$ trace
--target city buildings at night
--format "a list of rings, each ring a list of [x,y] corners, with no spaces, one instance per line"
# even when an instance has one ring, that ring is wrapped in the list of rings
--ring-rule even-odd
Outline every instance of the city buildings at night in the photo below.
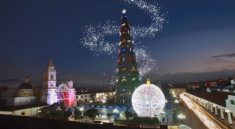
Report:
[[[169,0],[78,0],[64,1],[58,0],[38,1],[0,0],[0,113],[0,129],[139,129],[235,129],[235,7],[235,1],[207,0],[198,0],[194,1],[182,0],[173,1]],[[45,60],[49,59],[47,65]]]

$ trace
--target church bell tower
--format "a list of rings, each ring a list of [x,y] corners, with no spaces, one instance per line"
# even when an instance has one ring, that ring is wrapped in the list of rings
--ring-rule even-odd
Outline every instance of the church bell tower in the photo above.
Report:
[[[45,102],[50,105],[57,102],[58,100],[57,94],[56,77],[56,73],[55,66],[53,64],[51,59],[50,59],[46,70],[44,74],[43,85],[43,92],[42,101]]]
[[[51,59],[50,59],[48,64],[47,69],[44,75],[43,87],[47,89],[52,89],[56,88],[56,73],[55,66],[53,64]]]

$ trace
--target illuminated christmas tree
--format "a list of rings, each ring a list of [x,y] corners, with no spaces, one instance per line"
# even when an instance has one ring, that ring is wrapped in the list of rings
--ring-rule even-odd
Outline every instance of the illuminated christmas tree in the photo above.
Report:
[[[121,18],[120,38],[120,41],[118,53],[118,65],[117,74],[118,78],[117,87],[117,99],[119,103],[128,104],[126,105],[130,104],[130,99],[132,94],[134,90],[140,83],[139,77],[139,73],[137,69],[137,64],[135,54],[133,50],[134,48],[132,41],[132,38],[130,32],[130,26],[128,20],[127,15],[125,10],[123,10],[123,14]]]

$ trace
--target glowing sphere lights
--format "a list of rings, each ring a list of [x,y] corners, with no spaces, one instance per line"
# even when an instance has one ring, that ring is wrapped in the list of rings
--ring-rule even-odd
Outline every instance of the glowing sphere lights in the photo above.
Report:
[[[147,80],[147,84],[143,84],[136,89],[135,90],[132,96],[132,105],[134,110],[140,118],[141,117],[155,117],[159,115],[163,110],[165,105],[165,97],[163,93],[160,88],[153,84],[150,84],[150,80]]]

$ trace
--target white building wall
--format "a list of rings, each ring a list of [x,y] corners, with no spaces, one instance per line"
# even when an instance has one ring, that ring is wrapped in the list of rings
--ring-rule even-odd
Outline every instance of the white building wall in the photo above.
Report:
[[[36,116],[37,115],[39,110],[44,107],[46,106],[37,106],[39,107],[35,107],[29,108],[21,109],[13,111],[0,111],[0,114],[11,115],[26,116],[31,116],[29,117]]]
[[[228,108],[231,112],[235,113],[235,95],[228,95],[228,99],[226,99],[226,104],[227,110]]]
[[[50,105],[51,105],[57,102],[57,97],[58,99],[56,91],[58,89],[47,89],[47,98],[46,103]]]
[[[12,115],[13,112],[11,111],[0,111],[0,114],[7,115]]]
[[[21,115],[26,116],[36,116],[38,114],[38,110],[39,110],[43,107],[45,106],[39,106],[41,107],[37,107],[22,109],[13,111],[12,114],[12,115],[16,115],[23,116]]]
[[[36,97],[34,96],[30,96],[28,97],[19,97],[11,98],[7,99],[6,104],[6,106],[19,106],[32,104],[36,102]]]

